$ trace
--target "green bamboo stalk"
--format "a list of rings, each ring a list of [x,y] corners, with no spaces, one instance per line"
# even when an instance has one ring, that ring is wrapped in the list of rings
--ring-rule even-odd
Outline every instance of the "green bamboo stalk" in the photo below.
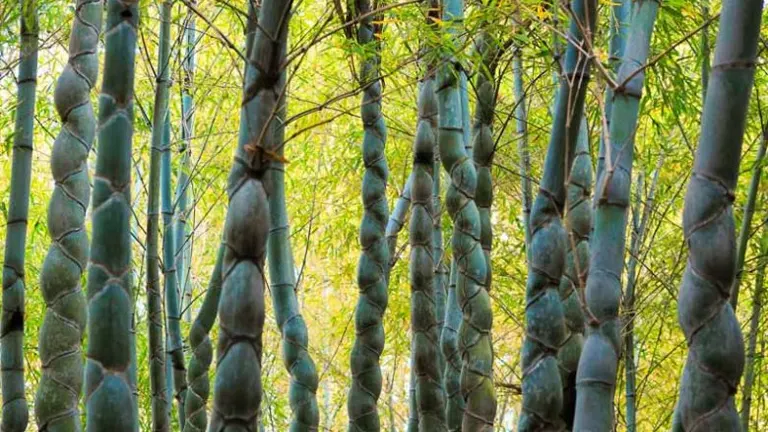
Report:
[[[461,356],[460,357],[458,336],[462,318],[462,312],[458,305],[456,289],[457,281],[457,268],[455,258],[451,262],[449,281],[446,293],[446,302],[444,322],[441,333],[441,346],[445,363],[444,374],[444,385],[447,400],[446,407],[446,422],[449,431],[461,431],[465,402],[460,392]]]
[[[445,396],[442,384],[442,371],[439,367],[439,336],[437,324],[437,308],[434,289],[433,214],[433,190],[434,184],[432,176],[434,163],[435,131],[437,124],[437,102],[435,96],[433,71],[430,70],[422,82],[418,102],[419,119],[413,147],[414,161],[413,165],[412,206],[410,225],[410,243],[411,317],[413,338],[412,343],[412,363],[416,379],[416,397],[419,415],[419,431],[445,431]]]
[[[309,337],[306,324],[300,311],[296,293],[296,270],[290,240],[290,228],[286,205],[285,176],[285,165],[280,160],[284,152],[284,123],[286,106],[284,96],[279,103],[279,108],[274,126],[277,160],[270,165],[271,174],[272,192],[269,198],[270,218],[270,231],[267,247],[270,281],[275,318],[282,335],[282,348],[284,364],[291,377],[289,388],[289,399],[292,415],[289,431],[317,431],[319,426],[319,411],[317,403],[318,376],[315,364],[308,351]],[[282,73],[280,86],[284,86],[285,73]]]
[[[582,310],[580,293],[585,286],[589,270],[589,239],[592,228],[591,190],[592,186],[592,164],[589,152],[589,139],[586,119],[582,116],[572,165],[566,192],[566,211],[565,220],[568,238],[567,237],[565,266],[559,285],[559,292],[565,319],[566,335],[558,351],[558,360],[563,388],[563,404],[561,415],[568,431],[573,428],[576,398],[576,374],[584,341],[585,321],[584,314]]]
[[[201,432],[207,429],[207,418],[206,407],[209,396],[210,386],[208,373],[213,359],[213,352],[212,345],[209,335],[215,321],[221,293],[222,279],[222,263],[225,246],[221,245],[217,254],[217,258],[204,299],[196,317],[190,329],[189,338],[191,355],[187,375],[187,380],[189,384],[184,406],[186,419],[183,430],[185,432]],[[173,248],[169,253],[173,255]],[[170,166],[167,173],[170,174]]]
[[[520,165],[519,169],[522,186],[522,211],[523,225],[525,237],[525,243],[527,254],[530,250],[530,217],[532,198],[532,189],[531,174],[527,127],[527,116],[526,93],[523,81],[522,48],[516,48],[513,55],[514,95],[516,107],[515,111],[516,123],[516,130],[518,142],[518,150],[520,161]]]
[[[20,22],[20,53],[17,83],[17,101],[12,157],[12,167],[2,283],[2,318],[0,322],[0,358],[3,406],[0,427],[3,431],[25,431],[28,421],[28,406],[25,394],[24,359],[25,272],[26,232],[28,220],[33,141],[38,53],[38,29],[37,5],[35,0],[20,0],[21,15]]]
[[[689,256],[678,298],[678,318],[689,349],[680,387],[680,394],[675,415],[675,427],[680,430],[742,430],[733,398],[744,368],[744,345],[739,325],[728,299],[736,271],[734,232],[734,222],[731,208],[738,177],[742,144],[749,98],[752,88],[763,3],[759,0],[729,0],[723,4],[712,69],[702,116],[702,128],[693,171],[686,195],[683,221],[686,243],[689,249]]]
[[[388,169],[384,152],[386,140],[386,125],[381,112],[381,99],[382,85],[379,74],[379,54],[376,48],[361,61],[361,72],[359,78],[363,91],[361,110],[364,133],[362,152],[365,171],[362,183],[362,195],[364,212],[360,226],[360,244],[362,249],[358,264],[357,277],[359,296],[354,318],[356,335],[350,358],[352,381],[348,396],[349,431],[377,431],[381,428],[377,405],[382,387],[382,382],[379,361],[385,343],[383,323],[383,317],[387,304],[387,291],[388,269],[390,265],[389,246],[385,238],[389,211],[386,196]],[[370,1],[356,0],[357,13],[364,17],[360,22],[357,37],[360,44],[374,46],[373,15],[365,17],[371,10]]]
[[[167,133],[166,122],[168,118],[168,100],[170,87],[169,74],[171,1],[165,0],[160,7],[160,26],[158,48],[158,69],[156,78],[154,108],[152,123],[151,150],[148,185],[148,195],[145,249],[146,285],[149,337],[150,384],[152,396],[152,431],[169,431],[170,409],[167,397],[165,356],[162,296],[160,292],[160,280],[159,271],[160,263],[158,246],[161,156],[168,142],[164,139]],[[169,312],[169,321],[173,318]]]
[[[742,400],[740,417],[742,430],[749,430],[749,424],[752,401],[752,390],[755,379],[755,366],[756,348],[763,303],[763,298],[766,266],[768,263],[768,231],[763,227],[763,233],[760,240],[759,258],[752,303],[752,308],[750,318],[750,329],[749,329],[745,376],[742,392]]]
[[[710,55],[709,32],[709,26],[707,25],[702,28],[700,37],[701,57],[702,59],[701,66],[702,104],[706,98],[706,92],[709,82],[710,68]],[[709,0],[702,0],[701,4],[702,22],[706,22],[710,19]]]
[[[387,279],[389,279],[389,275],[396,262],[398,256],[397,245],[398,236],[405,224],[406,217],[410,209],[411,203],[411,190],[412,176],[409,176],[390,214],[385,230],[385,237],[387,242],[389,255],[389,262],[387,268]]]
[[[99,110],[99,149],[93,185],[93,224],[90,261],[87,286],[89,339],[85,372],[85,384],[86,430],[91,431],[134,432],[138,429],[138,405],[134,394],[135,384],[135,356],[132,362],[135,340],[133,336],[133,286],[131,266],[131,200],[130,191],[133,112],[134,65],[139,14],[138,1],[109,0],[107,4],[107,17],[105,29],[105,49],[104,72]]]
[[[648,58],[651,38],[659,6],[657,0],[638,0],[635,4],[626,47],[618,75],[619,87],[613,89],[614,104],[611,114],[609,141],[605,143],[604,171],[598,181],[595,199],[594,229],[590,245],[590,270],[586,286],[586,304],[589,328],[580,359],[576,378],[577,394],[574,430],[612,430],[614,422],[613,400],[619,358],[621,353],[621,321],[618,314],[621,295],[621,277],[624,267],[625,235],[630,196],[634,142],[644,78],[644,66]]]
[[[452,178],[446,197],[446,207],[454,223],[452,246],[457,268],[456,291],[456,300],[463,314],[463,321],[459,329],[459,346],[462,353],[462,365],[460,385],[461,395],[466,403],[462,421],[462,429],[470,431],[486,431],[493,430],[496,407],[495,392],[492,379],[493,355],[491,336],[492,316],[488,291],[482,284],[486,279],[486,260],[480,244],[480,216],[474,199],[477,182],[477,172],[464,145],[464,126],[461,96],[461,73],[455,59],[448,59],[438,70],[436,91],[438,98],[439,118],[438,139],[442,164]],[[449,0],[444,5],[443,20],[452,39],[456,38],[463,19],[463,5],[461,0]],[[448,309],[454,306],[448,303]]]
[[[62,122],[62,128],[55,141],[51,158],[51,170],[55,184],[48,210],[48,224],[51,241],[40,275],[40,289],[46,304],[46,310],[39,336],[39,350],[42,372],[34,407],[39,430],[81,431],[79,404],[83,380],[83,361],[81,345],[86,319],[86,303],[80,282],[88,261],[89,243],[85,227],[86,210],[90,201],[90,185],[88,169],[88,156],[96,134],[96,122],[89,94],[98,77],[98,59],[96,51],[101,27],[103,3],[99,0],[75,0],[74,7],[76,17],[73,21],[69,47],[69,59],[58,80],[54,94],[54,103]]]
[[[566,329],[563,308],[558,291],[558,286],[564,270],[567,238],[561,219],[564,209],[566,196],[565,183],[572,166],[582,117],[591,61],[584,58],[576,44],[582,48],[590,45],[584,38],[591,38],[596,20],[596,2],[592,0],[573,0],[570,9],[574,16],[571,22],[559,90],[556,97],[553,126],[541,184],[532,208],[530,219],[531,235],[529,257],[529,271],[526,293],[526,336],[522,351],[523,381],[522,385],[523,405],[518,427],[520,431],[545,430],[562,427],[560,416],[563,405],[562,386],[556,355],[565,338]],[[582,34],[582,28],[589,34]]]
[[[284,89],[282,77],[287,41],[287,36],[292,4],[291,0],[265,0],[259,11],[258,26],[249,55],[244,96],[241,110],[242,122],[235,159],[230,173],[228,190],[229,202],[224,232],[225,249],[222,268],[223,286],[218,310],[219,320],[219,332],[217,371],[214,388],[214,407],[209,430],[224,431],[256,431],[258,427],[262,393],[261,378],[262,338],[264,319],[264,262],[269,228],[269,198],[272,191],[268,175],[277,147],[271,125]]]
[[[635,304],[635,294],[638,275],[637,266],[640,260],[641,251],[654,203],[659,176],[664,158],[660,158],[655,169],[645,202],[642,209],[642,217],[640,208],[642,188],[642,176],[638,176],[638,183],[636,189],[636,203],[633,213],[633,225],[629,261],[627,271],[627,280],[624,292],[624,300],[623,307],[625,312],[624,323],[624,348],[625,370],[626,426],[628,432],[635,432],[637,427],[636,388],[636,372],[634,334],[634,323],[636,315]]]
[[[736,266],[736,276],[730,291],[731,296],[730,301],[731,306],[735,312],[737,308],[738,304],[739,293],[744,267],[745,258],[752,227],[752,221],[755,211],[755,207],[762,174],[768,141],[768,136],[764,136],[759,146],[755,162],[752,169],[752,174],[746,202],[744,206],[744,212],[737,245]]]
[[[632,16],[632,6],[633,2],[629,0],[620,0],[612,3],[609,46],[609,63],[614,73],[618,73],[625,50],[630,20]],[[605,157],[605,141],[610,130],[610,126],[614,101],[614,89],[608,84],[605,89],[604,104],[604,115],[602,127],[603,131],[600,136],[599,144],[598,157],[596,169],[596,179],[599,180],[603,172]]]

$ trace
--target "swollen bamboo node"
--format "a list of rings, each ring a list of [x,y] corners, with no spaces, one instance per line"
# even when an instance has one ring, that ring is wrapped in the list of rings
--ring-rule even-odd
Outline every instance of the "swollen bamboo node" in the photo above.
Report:
[[[365,171],[362,184],[362,195],[364,210],[359,237],[362,250],[358,263],[357,278],[359,297],[354,317],[356,336],[350,356],[350,366],[352,374],[352,383],[349,391],[347,405],[350,431],[377,431],[381,428],[377,404],[382,388],[382,380],[379,361],[385,342],[383,324],[383,315],[388,304],[387,282],[390,265],[390,257],[388,243],[385,237],[388,217],[388,207],[386,196],[388,168],[384,152],[387,132],[381,109],[382,86],[379,77],[379,58],[376,54],[362,60],[360,81],[363,88],[361,114],[364,130],[362,149]],[[373,15],[361,19],[358,29],[358,43],[363,44],[374,43]],[[371,11],[371,5],[368,1],[358,0],[356,4],[359,14],[364,15]]]
[[[83,365],[81,343],[86,321],[86,302],[80,283],[89,255],[89,243],[85,227],[86,210],[90,202],[90,187],[87,159],[96,134],[96,121],[90,99],[90,92],[97,79],[98,71],[97,47],[102,20],[103,6],[101,0],[77,0],[69,46],[69,59],[57,83],[54,93],[54,103],[62,122],[62,128],[55,141],[51,158],[51,170],[55,183],[48,210],[48,224],[51,243],[41,271],[40,289],[46,304],[46,310],[39,336],[39,351],[42,368],[42,374],[36,395],[35,414],[39,430],[81,430],[78,405],[83,383]]]
[[[728,300],[736,272],[735,230],[732,207],[738,176],[748,103],[754,78],[754,62],[757,51],[763,2],[759,0],[730,0],[723,3],[712,71],[707,89],[702,119],[701,137],[685,199],[683,226],[689,255],[678,298],[678,320],[686,338],[688,353],[680,387],[680,393],[672,429],[690,432],[717,430],[741,431],[741,423],[734,402],[734,396],[744,368],[745,358],[741,329]]]
[[[99,110],[99,149],[93,185],[93,227],[87,288],[88,306],[88,344],[84,386],[87,429],[92,431],[135,432],[138,427],[138,407],[135,394],[135,345],[133,319],[133,273],[131,269],[131,161],[133,118],[133,91],[137,30],[139,19],[138,1],[109,0],[107,4],[107,18],[105,28],[105,49],[104,72]]]
[[[269,210],[269,198],[273,188],[269,179],[270,160],[262,158],[260,154],[249,154],[244,147],[250,142],[259,141],[264,148],[275,149],[275,136],[271,133],[273,117],[284,89],[280,77],[286,50],[288,26],[292,4],[292,0],[266,0],[259,11],[259,26],[254,37],[246,71],[245,96],[241,112],[241,124],[239,140],[228,184],[229,206],[225,222],[223,242],[225,246],[222,268],[222,293],[218,307],[219,331],[217,370],[214,388],[213,411],[209,430],[222,431],[257,431],[262,394],[261,371],[263,326],[264,322],[264,268],[267,239],[270,227]]]

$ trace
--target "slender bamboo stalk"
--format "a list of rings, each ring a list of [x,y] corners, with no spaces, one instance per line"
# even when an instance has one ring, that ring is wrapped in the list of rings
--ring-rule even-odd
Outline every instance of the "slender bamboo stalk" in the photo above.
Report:
[[[206,407],[209,396],[210,386],[208,373],[213,359],[213,352],[212,345],[209,335],[215,321],[221,293],[222,279],[222,263],[225,246],[221,245],[217,254],[217,258],[204,299],[196,317],[190,329],[189,339],[191,354],[187,376],[189,384],[184,406],[186,419],[183,432],[201,432],[207,429],[207,418]],[[170,166],[167,173],[170,175]],[[171,256],[174,250],[170,249]]]
[[[170,409],[167,397],[165,356],[162,296],[160,292],[159,259],[158,245],[161,157],[165,147],[166,123],[168,116],[168,101],[170,85],[169,77],[170,27],[171,1],[165,0],[160,7],[160,27],[158,49],[158,68],[155,86],[154,110],[152,124],[151,150],[148,185],[148,195],[145,251],[147,308],[148,314],[149,340],[150,384],[152,395],[152,431],[169,431]]]
[[[465,407],[465,402],[460,393],[461,358],[458,343],[459,328],[462,318],[462,312],[458,305],[456,289],[457,279],[457,268],[455,259],[451,260],[449,280],[446,293],[446,302],[444,322],[441,333],[441,347],[445,361],[444,378],[444,385],[447,400],[446,407],[446,422],[449,431],[461,431],[463,414]]]
[[[546,430],[562,428],[560,416],[563,405],[562,386],[556,355],[565,338],[565,318],[558,290],[565,263],[567,238],[561,219],[564,210],[566,194],[565,185],[573,162],[581,120],[591,61],[584,58],[577,46],[588,46],[587,39],[591,40],[596,18],[596,2],[592,0],[573,0],[570,10],[573,14],[569,31],[569,39],[554,111],[554,121],[540,189],[533,204],[530,220],[531,231],[529,269],[526,293],[526,336],[522,351],[523,381],[523,405],[518,427],[520,431]]]
[[[51,170],[55,184],[48,210],[48,224],[51,242],[40,276],[40,289],[47,306],[39,337],[39,350],[42,374],[35,401],[35,414],[39,430],[81,431],[79,404],[83,381],[83,360],[81,344],[86,321],[86,303],[80,282],[88,261],[89,242],[85,227],[86,210],[90,201],[90,185],[88,169],[88,156],[96,134],[96,121],[90,99],[90,92],[98,76],[97,46],[101,27],[103,5],[101,1],[76,0],[74,4],[75,15],[70,36],[69,59],[58,80],[54,94],[54,104],[62,122],[62,128],[55,141],[51,158]]]
[[[636,189],[636,205],[633,211],[633,225],[629,261],[627,271],[627,280],[624,292],[624,300],[623,307],[625,312],[624,323],[624,348],[625,370],[626,426],[628,432],[636,432],[637,424],[636,391],[636,372],[634,334],[634,323],[636,315],[635,304],[635,295],[638,276],[637,266],[640,261],[641,251],[651,214],[653,210],[656,191],[663,158],[660,158],[654,172],[645,202],[642,207],[642,217],[641,212],[642,176],[638,176],[638,183]]]
[[[399,197],[395,202],[393,209],[389,216],[385,231],[385,237],[387,241],[389,256],[389,262],[387,268],[387,279],[389,279],[389,274],[394,266],[398,257],[397,242],[399,233],[405,225],[405,220],[411,205],[411,192],[412,176],[409,176],[405,184]]]
[[[361,63],[360,81],[364,91],[361,103],[361,114],[364,130],[362,149],[365,171],[362,183],[362,197],[365,210],[360,226],[360,242],[362,250],[358,264],[357,277],[359,296],[354,318],[356,335],[350,358],[352,381],[347,403],[350,431],[379,431],[380,423],[377,404],[381,392],[382,382],[379,361],[385,343],[383,317],[387,304],[387,284],[390,259],[388,245],[385,237],[389,210],[386,198],[388,168],[384,152],[386,140],[386,126],[381,110],[381,99],[382,85],[379,74],[379,56],[374,38],[373,15],[363,19],[358,27],[358,43],[375,47],[373,53],[365,57]],[[356,0],[358,14],[363,16],[371,11],[370,1]]]
[[[625,234],[630,197],[634,142],[644,78],[643,68],[648,58],[651,38],[659,6],[657,0],[638,0],[635,4],[626,47],[618,76],[618,82],[628,81],[622,86],[614,89],[614,103],[611,115],[609,141],[605,143],[604,171],[598,181],[595,202],[594,231],[591,238],[590,259],[590,271],[586,286],[586,301],[589,329],[579,363],[576,381],[577,389],[576,411],[574,425],[574,430],[609,430],[613,428],[614,416],[613,399],[619,358],[621,353],[621,322],[618,315],[621,293],[621,277],[624,267]]]
[[[309,337],[306,324],[300,311],[296,293],[297,286],[295,265],[290,240],[290,228],[286,205],[285,176],[285,165],[280,160],[284,152],[284,123],[286,106],[284,95],[279,102],[279,108],[274,126],[277,159],[270,166],[271,173],[272,193],[269,198],[270,210],[270,231],[267,247],[271,289],[276,322],[281,332],[283,359],[286,368],[290,375],[289,398],[292,414],[289,430],[293,432],[308,431],[317,431],[319,426],[319,413],[317,402],[318,377],[315,364],[308,351]],[[281,77],[281,86],[285,85],[285,72]]]
[[[738,305],[739,292],[743,275],[745,258],[752,227],[752,221],[755,211],[755,207],[765,160],[766,150],[768,146],[768,134],[764,134],[763,138],[760,143],[752,170],[752,175],[748,192],[747,199],[744,206],[744,212],[737,245],[736,266],[736,276],[730,291],[731,296],[730,301],[731,306],[735,312]]]
[[[752,301],[752,309],[750,317],[750,326],[748,338],[748,345],[746,359],[746,367],[744,383],[742,391],[742,400],[740,417],[742,430],[746,431],[749,430],[749,424],[752,402],[752,390],[755,379],[755,368],[756,348],[763,303],[764,286],[766,265],[768,264],[768,231],[763,227],[763,233],[760,240],[759,258],[754,290]]]
[[[28,220],[32,157],[38,54],[38,28],[37,5],[35,0],[20,0],[20,53],[17,83],[17,103],[13,142],[10,196],[8,207],[2,282],[2,318],[0,322],[0,360],[2,384],[2,419],[0,427],[3,431],[20,432],[26,429],[29,415],[25,391],[24,364],[25,274],[26,235]]]
[[[99,113],[99,148],[93,186],[93,226],[87,288],[88,304],[88,344],[84,386],[87,431],[133,432],[138,430],[138,407],[135,395],[135,339],[133,335],[133,286],[131,266],[131,199],[130,192],[133,109],[134,64],[139,16],[138,1],[108,0],[105,34],[105,59]]]
[[[734,401],[734,395],[744,368],[744,345],[739,325],[728,299],[736,271],[734,227],[732,212],[733,191],[737,183],[748,102],[752,87],[763,3],[759,0],[729,0],[723,4],[712,69],[702,116],[702,132],[686,196],[683,223],[689,255],[678,298],[678,316],[689,350],[680,388],[680,395],[675,413],[674,429],[687,431],[720,430],[739,431],[741,427]]]
[[[209,430],[224,431],[254,431],[258,430],[262,393],[261,377],[262,337],[264,318],[264,261],[270,224],[269,220],[271,184],[267,176],[277,148],[272,126],[281,96],[285,90],[281,78],[286,49],[288,28],[292,5],[292,0],[266,0],[261,5],[253,46],[248,55],[249,62],[241,114],[243,118],[234,162],[230,173],[228,190],[229,202],[224,232],[225,249],[222,268],[222,292],[218,308],[219,332],[217,371],[214,389],[214,407]]]
[[[522,214],[526,249],[527,255],[530,250],[530,217],[532,201],[532,189],[530,159],[528,140],[527,121],[528,117],[527,113],[526,94],[523,81],[522,48],[516,48],[513,57],[514,90],[514,94],[516,106],[515,114],[516,120],[516,130],[518,142],[518,150],[520,161],[520,165],[519,169],[522,186]]]
[[[625,50],[630,20],[632,16],[632,6],[633,2],[629,0],[620,0],[612,3],[610,30],[609,53],[609,62],[614,72],[618,73]],[[598,159],[596,169],[596,180],[600,179],[604,168],[605,154],[605,141],[610,130],[610,126],[614,101],[614,89],[608,84],[605,89],[604,106],[604,120],[603,131],[600,136],[599,144]]]

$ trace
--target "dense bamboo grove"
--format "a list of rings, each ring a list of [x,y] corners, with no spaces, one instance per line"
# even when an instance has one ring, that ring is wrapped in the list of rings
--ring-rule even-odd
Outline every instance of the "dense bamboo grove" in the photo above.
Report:
[[[765,295],[768,210],[763,172],[768,135],[765,5],[760,0],[571,2],[357,1],[17,0],[0,3],[0,227],[4,265],[0,349],[3,431],[320,431],[653,431],[768,430]]]

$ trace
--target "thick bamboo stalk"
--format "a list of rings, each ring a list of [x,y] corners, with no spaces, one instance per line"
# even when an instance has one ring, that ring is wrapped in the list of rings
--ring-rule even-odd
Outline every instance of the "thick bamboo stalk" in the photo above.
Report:
[[[213,411],[209,430],[224,431],[257,431],[262,395],[261,370],[264,315],[264,263],[269,229],[269,197],[272,191],[267,176],[277,149],[272,127],[279,101],[285,90],[281,78],[283,72],[292,0],[266,0],[261,5],[253,46],[249,53],[244,96],[241,111],[242,119],[239,139],[228,187],[229,202],[224,231],[225,249],[222,268],[222,292],[218,307],[219,327],[217,370],[214,389]]]
[[[604,169],[597,183],[595,200],[594,229],[590,245],[590,271],[586,286],[586,304],[589,328],[579,363],[576,381],[577,395],[574,430],[612,430],[614,422],[613,400],[618,364],[621,353],[621,322],[619,315],[621,292],[621,277],[624,267],[625,234],[630,197],[634,142],[644,78],[644,67],[649,55],[651,38],[659,6],[657,0],[639,0],[635,4],[626,47],[618,75],[619,87],[614,89],[614,101],[608,141],[604,147],[605,152]]]
[[[522,350],[523,384],[523,404],[518,426],[520,432],[563,427],[560,417],[563,404],[562,383],[556,357],[557,351],[565,339],[565,318],[558,290],[565,264],[567,236],[562,224],[566,196],[565,183],[573,163],[582,114],[591,61],[582,55],[580,49],[590,45],[596,18],[596,2],[592,0],[574,0],[571,4],[572,17],[569,32],[569,41],[554,110],[554,120],[542,180],[530,215],[530,232],[529,270],[526,292],[526,335]]]
[[[688,344],[688,355],[680,386],[680,395],[675,413],[674,430],[690,431],[721,430],[737,431],[742,429],[733,399],[744,368],[744,345],[739,324],[728,301],[736,272],[734,222],[731,208],[738,177],[742,143],[750,94],[752,88],[763,3],[759,0],[729,0],[723,3],[713,63],[702,116],[702,132],[685,201],[683,224],[689,255],[678,298],[678,318]]]
[[[135,343],[133,317],[133,280],[131,268],[131,200],[130,191],[133,112],[134,65],[139,14],[138,1],[108,0],[105,30],[104,76],[100,98],[98,139],[99,148],[93,186],[93,226],[87,288],[88,304],[88,344],[84,386],[87,431],[133,432],[138,430],[138,407],[135,393]]]

